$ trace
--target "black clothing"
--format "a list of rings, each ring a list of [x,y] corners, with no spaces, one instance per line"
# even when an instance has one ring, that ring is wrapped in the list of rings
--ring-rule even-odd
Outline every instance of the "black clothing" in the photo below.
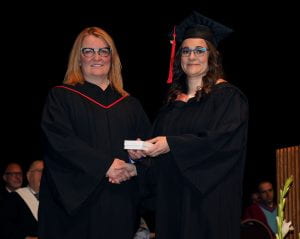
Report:
[[[215,85],[209,94],[203,96],[198,103],[194,97],[187,102],[175,101],[164,108],[156,120],[154,128],[154,136],[167,136],[170,152],[157,158],[155,162],[155,170],[158,170],[157,177],[157,189],[156,234],[158,239],[192,239],[196,238],[215,239],[238,239],[239,235],[243,172],[246,151],[248,112],[247,99],[238,89],[228,83]]]
[[[43,174],[40,193],[39,228],[39,238],[44,239],[74,239],[78,238],[83,239],[106,239],[115,238],[132,239],[139,222],[137,207],[139,201],[137,181],[135,177],[120,184],[109,184],[106,174],[115,157],[128,162],[128,156],[127,151],[123,149],[125,139],[147,138],[150,127],[150,123],[139,102],[131,96],[126,97],[117,102],[122,96],[110,87],[104,91],[96,85],[86,82],[82,85],[67,86],[91,98],[100,104],[110,107],[103,108],[83,96],[64,88],[53,88],[50,92],[44,111],[42,119],[42,127],[45,138],[45,169]]]
[[[5,187],[6,186],[1,186],[0,189],[0,206],[2,203],[10,193]]]
[[[0,238],[7,239],[23,239],[27,236],[33,236],[31,237],[37,236],[37,221],[34,217],[31,211],[25,202],[17,192],[11,192],[6,198],[3,202],[0,211]]]

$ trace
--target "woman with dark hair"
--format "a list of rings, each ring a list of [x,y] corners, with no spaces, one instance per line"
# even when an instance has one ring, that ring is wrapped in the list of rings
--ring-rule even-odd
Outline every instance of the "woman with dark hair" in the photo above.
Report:
[[[49,93],[42,117],[42,129],[45,141],[45,169],[41,183],[39,217],[39,238],[46,239],[120,239],[132,239],[138,227],[139,221],[138,210],[139,196],[138,185],[135,178],[137,174],[135,165],[130,163],[127,151],[123,150],[124,140],[140,138],[144,139],[149,136],[150,123],[138,100],[130,96],[123,88],[121,72],[121,65],[117,50],[111,37],[103,29],[96,27],[90,27],[83,30],[77,37],[71,51],[69,62],[63,85],[52,88]]]
[[[243,172],[246,153],[248,113],[247,100],[243,93],[224,79],[218,52],[216,48],[219,41],[232,31],[228,28],[195,12],[175,29],[176,40],[180,45],[175,58],[174,71],[174,79],[167,97],[167,104],[163,107],[154,124],[152,139],[147,141],[154,145],[147,150],[142,152],[130,150],[130,156],[135,159],[140,158],[140,153],[145,153],[153,158],[153,164],[149,171],[155,175],[157,181],[156,188],[156,238],[161,239],[194,239],[198,238],[213,239],[238,239],[239,235]]]

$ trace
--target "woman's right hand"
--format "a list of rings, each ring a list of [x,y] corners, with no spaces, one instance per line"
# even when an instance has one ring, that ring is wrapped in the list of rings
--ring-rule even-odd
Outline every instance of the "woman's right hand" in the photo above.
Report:
[[[106,175],[109,179],[109,182],[116,184],[119,184],[124,181],[128,180],[132,177],[137,175],[136,169],[134,165],[127,163],[126,163],[122,160],[115,158],[112,164],[106,174]]]
[[[132,160],[136,160],[140,159],[144,157],[146,157],[146,155],[144,151],[142,150],[137,150],[129,149],[127,150],[129,155]]]
[[[128,149],[127,151],[129,155],[132,160],[137,160],[147,156],[143,150],[138,150]],[[141,141],[141,139],[139,138],[137,138],[137,141]]]

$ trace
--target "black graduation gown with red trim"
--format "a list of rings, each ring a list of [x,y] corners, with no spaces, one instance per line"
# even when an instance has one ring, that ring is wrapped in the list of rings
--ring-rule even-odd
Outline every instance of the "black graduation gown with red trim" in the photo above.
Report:
[[[49,93],[42,117],[42,129],[45,140],[45,168],[41,182],[39,216],[39,238],[44,239],[120,239],[132,239],[138,223],[137,212],[137,206],[139,202],[139,194],[136,177],[118,185],[109,183],[105,175],[115,157],[128,162],[128,156],[127,151],[123,149],[125,139],[147,138],[150,127],[149,121],[139,102],[134,97],[128,96],[108,108],[104,108],[79,94],[78,92],[90,97],[97,102],[106,106],[112,104],[122,97],[121,95],[110,87],[104,91],[96,85],[86,82],[82,84],[78,84],[74,87],[65,86],[77,91],[77,93],[65,88],[55,87]]]
[[[239,239],[239,231],[243,173],[246,151],[248,112],[247,98],[236,88],[228,83],[223,83],[215,86],[209,95],[204,96],[198,103],[193,97],[187,103],[177,101],[164,108],[156,120],[154,127],[154,136],[166,135],[169,146],[170,152],[157,158],[155,162],[157,178],[156,221],[156,234],[158,239],[197,239],[201,238],[210,239]]]

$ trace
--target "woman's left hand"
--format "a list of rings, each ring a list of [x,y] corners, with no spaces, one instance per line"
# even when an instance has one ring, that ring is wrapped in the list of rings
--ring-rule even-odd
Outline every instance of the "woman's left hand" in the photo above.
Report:
[[[155,157],[162,154],[168,153],[170,150],[166,137],[167,136],[159,136],[152,139],[146,141],[149,142],[153,144],[153,148],[152,146],[151,149],[145,151],[148,156]]]

